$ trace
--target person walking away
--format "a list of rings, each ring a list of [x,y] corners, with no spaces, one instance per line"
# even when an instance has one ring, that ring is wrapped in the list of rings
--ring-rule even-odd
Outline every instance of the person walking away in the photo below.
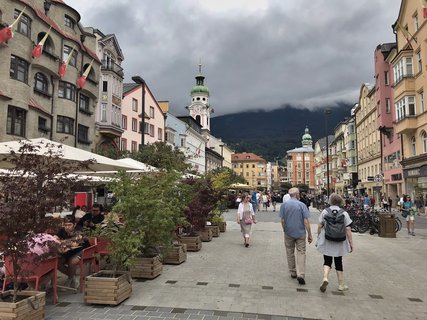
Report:
[[[258,203],[257,198],[257,192],[258,191],[254,190],[251,195],[251,202],[253,207],[253,211],[256,212],[257,210]]]
[[[383,196],[382,200],[383,208],[384,210],[388,211],[388,200],[386,196]]]
[[[264,192],[261,197],[262,203],[264,210],[265,211],[267,211],[267,207],[268,199],[267,194]]]
[[[276,211],[276,207],[278,200],[278,195],[275,193],[274,192],[271,198],[273,209],[274,213]]]
[[[417,215],[420,216],[422,205],[422,200],[419,196],[417,197],[416,197],[414,202],[415,202],[416,209],[417,211]]]
[[[414,222],[415,218],[415,213],[416,211],[414,207],[414,203],[411,200],[410,196],[406,196],[404,202],[403,200],[402,209],[402,214],[404,214],[406,219],[407,229],[409,235],[412,234],[412,236],[415,236],[414,228],[415,226]]]
[[[284,239],[289,271],[292,278],[296,278],[299,284],[304,285],[305,281],[306,246],[306,235],[309,245],[312,241],[312,235],[309,220],[310,214],[305,204],[299,201],[299,192],[298,188],[291,188],[289,191],[290,199],[281,205],[279,214],[284,232]]]
[[[330,207],[323,210],[319,218],[319,221],[317,233],[318,234],[316,246],[318,251],[323,254],[324,261],[323,268],[323,279],[320,288],[320,292],[325,292],[329,282],[328,277],[332,267],[332,262],[334,261],[337,274],[338,284],[338,291],[344,291],[348,290],[348,286],[344,284],[342,257],[353,251],[353,242],[351,228],[350,226],[352,222],[347,212],[342,208],[343,204],[343,200],[337,193],[332,193],[329,201]]]
[[[243,201],[239,205],[237,213],[237,222],[241,227],[241,231],[244,239],[244,243],[245,247],[249,247],[252,223],[256,224],[255,214],[253,207],[251,203],[251,196],[247,195],[243,197]]]

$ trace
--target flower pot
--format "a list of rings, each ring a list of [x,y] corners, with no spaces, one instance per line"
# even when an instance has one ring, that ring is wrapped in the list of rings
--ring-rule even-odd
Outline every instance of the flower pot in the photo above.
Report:
[[[163,269],[163,265],[161,261],[159,255],[151,258],[142,257],[138,257],[134,260],[134,264],[130,268],[130,273],[133,278],[153,279],[160,275]]]
[[[200,238],[197,234],[197,236],[183,236],[179,237],[179,240],[183,243],[187,245],[187,251],[198,251],[201,249],[202,245],[202,243]]]
[[[123,301],[130,297],[132,290],[132,286],[130,282],[130,276],[125,272],[119,270],[113,279],[113,271],[103,270],[102,271],[86,277],[85,280],[84,302],[88,304],[119,305]]]
[[[212,230],[208,228],[206,228],[198,232],[202,241],[204,242],[208,242],[212,241],[213,235]]]
[[[215,237],[219,237],[220,235],[220,230],[218,225],[209,225],[211,226],[206,226],[206,228],[211,230],[212,232],[212,236]]]
[[[187,257],[187,246],[184,242],[180,244],[175,244],[171,247],[167,248],[163,248],[162,252],[163,256],[163,264],[180,264],[186,261]]]
[[[12,302],[0,301],[0,319],[26,320],[28,319],[37,320],[41,320],[45,319],[45,292],[31,291],[19,291],[18,294],[18,299],[16,303]],[[13,291],[9,290],[1,293],[1,298],[6,300],[9,296],[12,300],[13,295]]]
[[[223,222],[220,222],[218,226],[219,226],[220,232],[225,232],[226,230],[226,225],[227,225],[225,221],[221,221]]]

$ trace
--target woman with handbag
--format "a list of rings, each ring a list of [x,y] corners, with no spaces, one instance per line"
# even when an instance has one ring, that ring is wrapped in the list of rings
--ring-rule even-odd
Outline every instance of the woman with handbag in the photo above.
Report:
[[[414,204],[411,200],[410,196],[406,196],[403,201],[402,208],[402,215],[406,220],[407,228],[409,236],[411,233],[413,237],[414,235],[415,237],[414,229],[414,225],[415,215],[416,209],[414,208]]]
[[[251,233],[251,229],[252,223],[256,223],[255,215],[251,201],[251,196],[246,195],[242,198],[243,200],[239,205],[237,213],[237,222],[241,227],[241,231],[244,238],[244,243],[245,247],[249,247],[249,242]]]

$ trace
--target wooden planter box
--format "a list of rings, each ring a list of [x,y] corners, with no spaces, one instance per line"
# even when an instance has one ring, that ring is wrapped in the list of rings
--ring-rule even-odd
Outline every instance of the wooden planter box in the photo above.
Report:
[[[206,226],[206,228],[211,230],[212,232],[212,236],[215,237],[219,237],[220,235],[220,230],[218,225],[212,225],[210,226]]]
[[[149,258],[141,257],[135,258],[134,264],[130,268],[130,273],[133,278],[153,279],[160,275],[163,269],[163,265],[161,261],[159,256]]]
[[[85,280],[85,289],[84,302],[88,304],[119,305],[123,301],[130,297],[132,290],[132,286],[130,282],[130,276],[124,272],[116,272],[116,277],[112,278],[113,271],[102,270],[102,271],[86,277]]]
[[[219,225],[220,232],[225,232],[226,230],[226,222],[224,221],[222,222],[220,222]]]
[[[186,244],[187,247],[187,251],[199,251],[202,247],[202,243],[199,235],[195,236],[182,236],[178,239],[183,243]]]
[[[11,302],[0,302],[0,319],[5,320],[30,320],[41,320],[45,319],[45,292],[31,291],[22,291],[18,293],[18,297],[28,297],[15,303]],[[11,294],[13,297],[13,290],[3,292],[0,296],[5,297]]]
[[[204,228],[206,229],[199,231],[199,233],[200,237],[203,242],[208,242],[212,241],[213,235],[212,230],[208,228]]]
[[[172,247],[163,249],[163,264],[180,264],[186,261],[187,257],[187,245],[184,243],[180,244],[176,244]]]

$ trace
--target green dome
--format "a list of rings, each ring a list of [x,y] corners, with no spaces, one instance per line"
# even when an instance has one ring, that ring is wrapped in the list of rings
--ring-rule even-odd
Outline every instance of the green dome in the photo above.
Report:
[[[191,93],[191,94],[198,93],[205,93],[209,94],[209,90],[207,86],[201,85],[196,85],[192,88]]]
[[[309,130],[306,126],[305,133],[302,137],[302,141],[303,145],[306,143],[307,143],[311,144],[312,142],[312,138],[310,134],[309,135]]]

